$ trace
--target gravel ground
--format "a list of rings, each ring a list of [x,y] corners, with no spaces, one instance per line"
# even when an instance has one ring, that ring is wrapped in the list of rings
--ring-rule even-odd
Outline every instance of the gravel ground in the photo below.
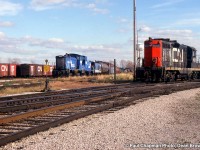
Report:
[[[141,146],[154,146],[144,144],[163,144],[161,149],[170,149],[166,146],[175,146],[180,147],[177,149],[186,149],[179,146],[191,147],[189,149],[200,149],[200,134],[199,135],[200,127],[200,88],[198,89],[183,91],[155,98],[151,98],[146,101],[131,106],[114,112],[115,113],[104,112],[89,116],[49,130],[23,139],[17,142],[9,144],[4,147],[0,148],[1,150],[4,149],[14,150],[18,149],[33,150],[85,150],[100,150],[111,149],[115,150],[132,149],[139,149],[133,146],[140,146],[140,149],[146,149]],[[166,145],[168,144],[178,144],[176,145]],[[194,148],[195,146],[199,146],[199,148]],[[198,143],[199,145],[193,145]]]

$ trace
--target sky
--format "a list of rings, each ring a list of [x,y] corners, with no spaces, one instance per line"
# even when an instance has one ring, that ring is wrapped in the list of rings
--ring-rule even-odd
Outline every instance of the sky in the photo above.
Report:
[[[21,63],[34,63],[45,64],[45,59],[49,59],[50,64],[55,63],[55,56],[62,55],[69,53],[75,53],[88,56],[88,60],[98,60],[109,61],[115,59],[118,61],[123,60],[133,60],[133,0],[25,0],[0,0],[0,63],[6,63],[14,61]],[[177,40],[179,43],[189,45],[197,49],[197,54],[200,55],[200,0],[136,0],[136,10],[138,38],[138,42],[142,49],[144,41],[149,37],[156,38],[169,38],[173,40]]]

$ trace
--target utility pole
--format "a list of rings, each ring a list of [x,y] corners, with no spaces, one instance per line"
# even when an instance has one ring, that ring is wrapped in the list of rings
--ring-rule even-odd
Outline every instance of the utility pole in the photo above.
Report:
[[[137,66],[140,67],[140,59],[141,61],[140,56],[140,50],[139,45],[140,45],[138,40],[139,36],[139,31],[141,31],[141,28],[137,30],[137,45],[136,43],[137,47],[136,45],[137,49]]]
[[[136,0],[134,0],[133,5],[133,45],[134,49],[133,60],[133,81],[136,80]]]

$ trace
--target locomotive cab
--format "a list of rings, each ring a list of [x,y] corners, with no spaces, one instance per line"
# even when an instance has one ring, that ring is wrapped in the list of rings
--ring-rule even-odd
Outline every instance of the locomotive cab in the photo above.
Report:
[[[163,45],[162,40],[158,39],[156,40],[149,38],[149,40],[145,41],[144,44],[144,55],[143,66],[141,67],[136,68],[136,78],[143,81],[146,80],[150,80],[156,82],[160,81],[162,79],[163,71],[163,63],[162,61],[163,53],[162,49]]]
[[[150,67],[148,68],[155,67],[153,68],[162,67],[162,41],[160,40],[155,40],[149,39],[151,40],[145,41],[144,46],[145,46],[144,55],[144,67]]]

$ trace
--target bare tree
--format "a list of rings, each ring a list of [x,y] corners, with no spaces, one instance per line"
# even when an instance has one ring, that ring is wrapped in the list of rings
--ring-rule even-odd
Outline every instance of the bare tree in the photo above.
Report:
[[[126,60],[121,60],[120,63],[120,67],[124,69],[126,68],[127,62]]]
[[[133,62],[131,61],[127,61],[126,68],[129,69],[131,70],[129,71],[133,71]]]
[[[31,64],[35,64],[35,61],[34,60],[30,60],[31,62]]]
[[[8,63],[16,64],[20,64],[21,62],[22,61],[18,58],[15,58],[11,59],[13,58],[8,58]]]

